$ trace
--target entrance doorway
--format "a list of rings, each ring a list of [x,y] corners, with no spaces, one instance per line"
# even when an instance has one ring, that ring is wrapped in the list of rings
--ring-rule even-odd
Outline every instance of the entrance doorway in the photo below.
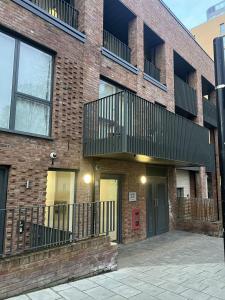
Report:
[[[6,212],[5,211],[6,205],[7,189],[7,185],[8,169],[0,166],[0,256],[3,252],[4,242],[5,224],[5,216]]]
[[[121,218],[122,214],[121,207],[121,200],[120,177],[116,176],[112,176],[108,175],[110,176],[103,176],[100,180],[100,202],[104,202],[113,201],[115,202],[114,211],[114,231],[110,232],[109,235],[110,236],[112,241],[117,241],[119,244],[121,241]],[[105,220],[104,224],[110,223],[113,220]],[[106,209],[106,205],[102,205],[101,208],[102,210]],[[106,213],[102,211],[102,213],[105,217],[106,219],[107,215]]]
[[[147,190],[147,233],[148,237],[153,237],[151,236],[159,235],[168,231],[169,229],[169,214],[168,201],[167,182],[167,178],[162,177],[149,177],[149,182]]]

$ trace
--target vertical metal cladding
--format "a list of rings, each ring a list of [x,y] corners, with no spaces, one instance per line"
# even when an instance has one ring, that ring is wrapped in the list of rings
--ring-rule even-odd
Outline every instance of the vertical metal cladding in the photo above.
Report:
[[[209,126],[217,128],[217,109],[215,104],[207,100],[203,100],[203,114],[204,122],[208,124]]]
[[[209,164],[210,148],[207,129],[196,124],[191,121],[173,113],[127,91],[123,91],[114,95],[109,96],[90,103],[85,104],[84,152],[84,156],[94,156],[107,154],[124,153],[139,154],[161,159],[176,161],[187,162],[187,164],[204,165]]]
[[[175,74],[174,78],[175,88],[175,98],[176,106],[187,112],[193,116],[197,116],[197,100],[196,91],[185,82],[177,76]]]

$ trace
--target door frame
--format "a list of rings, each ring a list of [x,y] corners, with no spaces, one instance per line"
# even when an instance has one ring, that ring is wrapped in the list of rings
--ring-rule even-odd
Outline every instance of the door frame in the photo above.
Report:
[[[6,207],[7,199],[8,183],[8,179],[9,167],[5,166],[0,166],[0,170],[2,170],[4,171],[3,188],[3,203],[0,203],[0,209],[5,209]],[[0,238],[2,241],[0,243],[0,256],[3,252],[5,241],[5,215],[3,218],[3,231],[4,232],[0,233]]]
[[[169,228],[169,205],[168,188],[168,177],[160,176],[148,176],[149,180],[149,182],[154,184],[155,183],[159,183],[161,180],[161,184],[163,181],[165,182],[167,198],[168,209],[167,212],[167,220],[166,220],[168,224],[168,230]],[[147,216],[146,221],[147,235],[146,233],[147,238],[153,237],[149,235],[149,228],[150,224],[149,211],[150,207],[149,206],[149,186],[147,189],[148,194],[146,196],[146,206]],[[154,212],[153,214],[154,218],[153,223],[154,221],[154,231],[155,231],[153,236],[156,236],[157,234],[157,221],[155,213],[155,209],[154,207]],[[154,206],[154,203],[153,204]]]
[[[100,176],[99,191],[99,198],[100,196],[100,189],[101,179],[113,179],[118,181],[117,206],[117,238],[116,242],[120,243],[118,244],[122,243],[122,181],[123,175],[110,174],[106,173],[102,173]]]

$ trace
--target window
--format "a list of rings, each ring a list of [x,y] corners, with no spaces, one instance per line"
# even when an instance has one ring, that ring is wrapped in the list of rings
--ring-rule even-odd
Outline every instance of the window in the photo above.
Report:
[[[75,185],[76,173],[73,171],[68,170],[68,171],[59,170],[55,171],[51,170],[48,173],[47,178],[46,201],[46,211],[45,226],[54,227],[54,223],[59,229],[64,230],[65,228],[69,228],[69,230],[72,230],[72,214],[74,201],[75,191]]]
[[[184,196],[184,188],[177,188],[177,197],[179,198],[183,198]]]
[[[220,34],[223,35],[225,34],[225,24],[223,23],[221,24],[220,25]]]
[[[50,109],[51,99],[52,73],[52,56],[38,49],[5,34],[0,32],[0,127],[6,129],[27,133],[48,136],[49,134]]]
[[[99,89],[99,97],[101,100],[99,108],[99,115],[100,119],[99,126],[100,137],[104,138],[108,136],[113,136],[116,134],[120,135],[121,130],[124,125],[124,99],[123,94],[114,95],[123,91],[118,87],[101,79]]]

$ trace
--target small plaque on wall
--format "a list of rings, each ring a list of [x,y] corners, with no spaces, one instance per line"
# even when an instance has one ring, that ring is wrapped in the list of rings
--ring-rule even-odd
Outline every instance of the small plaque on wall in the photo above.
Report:
[[[129,202],[136,202],[137,200],[137,193],[135,192],[129,192]]]

